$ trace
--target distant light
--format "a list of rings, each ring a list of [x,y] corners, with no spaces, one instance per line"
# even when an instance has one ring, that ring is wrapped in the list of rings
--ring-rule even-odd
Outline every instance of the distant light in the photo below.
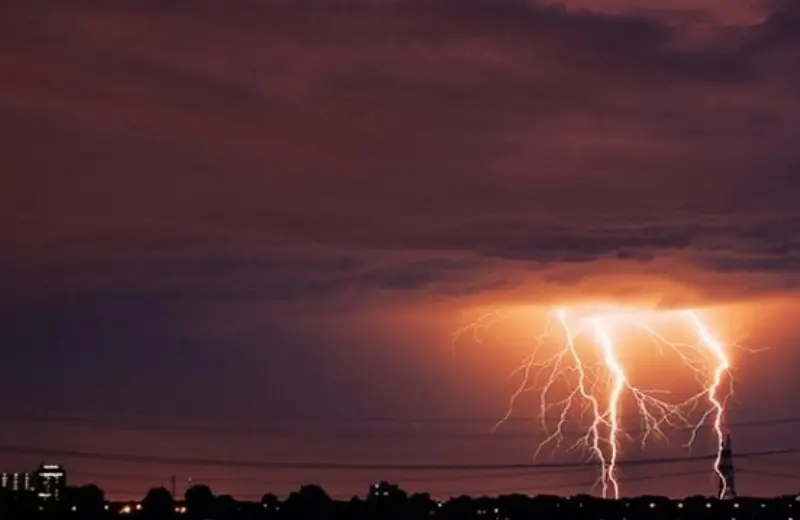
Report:
[[[72,509],[73,512],[77,511],[77,506],[73,505],[71,509]]]

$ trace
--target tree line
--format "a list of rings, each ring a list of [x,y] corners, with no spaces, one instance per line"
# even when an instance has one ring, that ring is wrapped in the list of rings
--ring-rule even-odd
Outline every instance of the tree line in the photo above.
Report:
[[[56,503],[40,502],[34,493],[0,490],[0,517],[4,520],[59,519],[82,520],[255,520],[507,520],[569,518],[591,520],[744,519],[764,519],[800,517],[800,499],[793,495],[769,499],[743,498],[725,501],[701,496],[675,500],[664,497],[646,496],[622,500],[605,500],[584,495],[565,497],[547,495],[531,496],[516,494],[497,497],[457,497],[441,502],[424,493],[409,494],[396,486],[383,482],[370,488],[366,498],[354,497],[349,500],[334,500],[318,485],[306,485],[282,500],[272,494],[265,494],[260,501],[239,501],[229,495],[215,495],[209,487],[201,484],[190,487],[180,500],[163,487],[153,488],[138,502],[108,502],[102,489],[94,485],[67,488],[62,500]]]

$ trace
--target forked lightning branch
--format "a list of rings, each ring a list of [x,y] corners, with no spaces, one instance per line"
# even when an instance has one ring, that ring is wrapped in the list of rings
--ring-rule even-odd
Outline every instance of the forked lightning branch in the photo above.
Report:
[[[689,310],[663,312],[649,311],[620,311],[588,313],[576,309],[558,308],[550,311],[547,325],[537,338],[530,353],[517,370],[522,374],[521,383],[511,398],[508,412],[496,425],[495,430],[510,418],[520,397],[533,390],[539,393],[539,415],[545,437],[536,450],[536,457],[545,447],[560,448],[565,438],[565,425],[574,417],[585,418],[586,430],[571,448],[582,448],[600,468],[598,483],[604,497],[620,498],[618,466],[621,448],[632,438],[627,429],[636,415],[642,431],[640,441],[643,447],[653,437],[666,438],[669,430],[682,429],[690,431],[687,446],[692,445],[701,427],[712,429],[717,455],[712,468],[720,481],[720,497],[727,494],[723,456],[726,446],[725,405],[732,392],[731,365],[728,347],[721,342],[695,311]],[[697,384],[696,390],[677,398],[675,393],[660,389],[644,388],[634,383],[621,353],[619,335],[632,329],[640,331],[647,340],[639,347],[673,351]],[[491,312],[457,331],[456,338],[470,331],[478,338],[479,331],[495,322],[499,314]],[[652,325],[655,320],[680,328],[693,341],[677,342],[671,340]],[[554,354],[542,347],[556,343]]]

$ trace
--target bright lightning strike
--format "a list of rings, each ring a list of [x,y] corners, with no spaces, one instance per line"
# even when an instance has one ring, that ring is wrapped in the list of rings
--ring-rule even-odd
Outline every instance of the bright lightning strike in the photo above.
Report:
[[[618,469],[619,455],[625,441],[633,439],[622,420],[637,415],[642,426],[641,445],[653,437],[666,439],[666,429],[687,429],[692,431],[686,446],[691,446],[700,428],[710,423],[717,449],[713,470],[723,484],[721,495],[725,494],[725,480],[721,468],[725,431],[726,402],[732,393],[730,373],[731,364],[727,347],[712,333],[696,312],[688,310],[666,313],[623,311],[586,314],[578,310],[556,309],[550,313],[547,326],[537,338],[533,350],[515,372],[522,372],[522,382],[511,397],[508,411],[495,427],[499,428],[511,415],[519,398],[528,391],[539,390],[539,414],[546,437],[537,448],[535,456],[548,446],[558,448],[564,440],[564,429],[571,416],[588,417],[589,426],[572,448],[586,449],[592,461],[600,466],[599,483],[603,497],[620,498]],[[639,387],[633,383],[618,337],[620,331],[630,329],[641,331],[662,354],[668,349],[675,353],[699,384],[697,392],[676,401],[670,392]],[[694,342],[672,342],[650,325],[652,319],[666,317],[686,327],[694,336]],[[502,319],[495,311],[456,331],[456,339],[469,331],[480,344],[482,330]],[[556,353],[544,357],[539,355],[543,346],[554,338],[557,344]],[[556,426],[552,427],[547,420],[552,409],[557,411]],[[555,388],[567,386],[566,393],[558,394]],[[635,414],[622,414],[628,404]]]

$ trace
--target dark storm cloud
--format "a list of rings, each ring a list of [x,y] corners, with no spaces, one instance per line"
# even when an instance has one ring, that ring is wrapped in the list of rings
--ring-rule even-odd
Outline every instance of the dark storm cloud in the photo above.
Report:
[[[792,0],[779,0],[767,3],[771,6],[772,11],[761,25],[754,30],[751,39],[748,43],[752,50],[769,50],[795,48],[800,40],[800,6]]]
[[[779,80],[792,78],[792,55],[780,52],[792,34],[794,4],[782,3],[761,24],[726,28],[695,12],[688,16],[653,10],[613,14],[517,1],[399,2],[386,6],[285,5],[205,2],[190,10],[178,4],[81,2],[74,4],[6,3],[2,23],[6,74],[0,86],[0,132],[11,151],[0,159],[0,167],[20,174],[3,194],[2,237],[15,253],[0,261],[7,273],[21,273],[17,289],[51,283],[136,291],[291,300],[368,289],[458,292],[465,287],[495,287],[481,276],[511,263],[536,269],[608,259],[643,265],[664,257],[680,257],[686,265],[714,269],[706,255],[724,250],[728,258],[768,255],[765,265],[778,272],[796,239],[790,223],[800,188],[795,179],[800,122],[794,87]],[[697,23],[708,29],[699,41],[688,34]],[[770,226],[774,214],[784,215],[783,224]],[[388,261],[386,253],[407,255]]]
[[[746,257],[740,256],[734,257],[716,256],[709,256],[703,260],[702,265],[710,268],[715,271],[732,273],[743,272],[797,272],[800,268],[800,255],[775,254],[777,255],[765,256]]]

